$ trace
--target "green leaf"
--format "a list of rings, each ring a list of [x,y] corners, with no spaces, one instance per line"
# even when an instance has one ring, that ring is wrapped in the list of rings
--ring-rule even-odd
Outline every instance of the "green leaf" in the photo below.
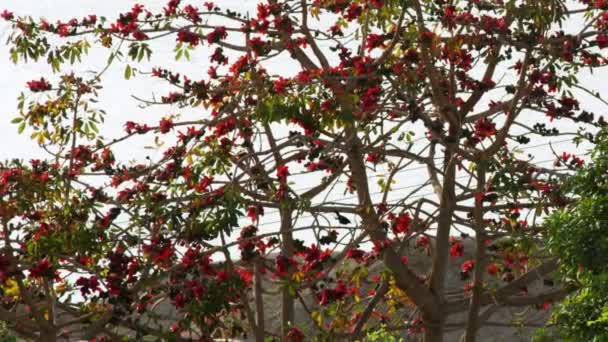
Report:
[[[89,125],[94,132],[99,133],[99,130],[97,126],[93,121],[89,121]]]
[[[129,80],[132,76],[133,75],[133,71],[130,65],[127,65],[125,69],[124,74],[125,79]]]

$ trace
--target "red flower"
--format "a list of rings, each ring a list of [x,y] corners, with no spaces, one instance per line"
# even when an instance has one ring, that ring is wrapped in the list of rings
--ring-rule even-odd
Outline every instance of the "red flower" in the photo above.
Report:
[[[597,35],[596,40],[597,43],[599,48],[603,48],[608,47],[608,35],[602,33]]]
[[[484,138],[492,136],[496,134],[497,133],[495,124],[486,118],[484,118],[486,117],[478,119],[475,123],[475,134],[479,137]]]
[[[332,289],[325,288],[319,293],[317,297],[319,305],[323,306],[339,300],[343,299],[348,292],[346,286],[340,281],[336,287]]]
[[[183,29],[178,32],[177,37],[177,41],[181,43],[189,43],[191,47],[192,46],[196,46],[200,43],[200,37],[201,36],[196,33],[189,31],[185,29]]]
[[[375,164],[379,163],[382,159],[382,158],[379,154],[375,153],[371,153],[367,154],[365,161],[368,162]]]
[[[142,125],[136,123],[131,121],[127,121],[124,126],[125,128],[126,133],[131,134],[135,132],[141,134],[146,133],[150,129],[146,124]]]
[[[223,27],[218,27],[214,29],[215,30],[211,32],[206,35],[206,39],[209,44],[215,43],[219,42],[219,41],[227,38],[227,33],[226,28],[222,26]]]
[[[131,12],[133,18],[137,18],[142,11],[143,11],[145,6],[141,4],[136,4],[132,7]]]
[[[363,8],[353,1],[349,6],[346,13],[345,17],[348,21],[352,21],[356,19],[362,14],[363,10]]]
[[[262,3],[258,3],[257,8],[257,19],[262,20],[266,19],[270,14],[270,6],[266,4]]]
[[[365,254],[365,252],[359,249],[352,248],[347,251],[346,256],[347,258],[352,259],[358,262],[359,262],[364,258]]]
[[[384,40],[387,38],[383,35],[375,34],[369,34],[366,39],[365,46],[368,52],[376,48],[383,47],[385,47],[384,42]]]
[[[277,177],[278,177],[280,181],[286,181],[287,177],[289,174],[288,166],[284,165],[280,165],[277,169]]]
[[[281,76],[278,80],[274,81],[274,92],[278,94],[284,94],[286,93],[286,89],[289,85],[289,80],[282,77]]]
[[[219,64],[224,64],[228,63],[228,59],[223,53],[223,49],[220,47],[218,47],[211,56],[210,60]],[[245,64],[247,60],[247,56],[241,56],[241,58],[231,66],[230,71],[236,74],[241,72],[245,70],[241,69],[247,64],[241,65],[238,63],[240,62],[245,62]]]
[[[254,52],[256,56],[259,56],[267,54],[269,50],[269,46],[267,42],[263,41],[260,37],[254,37],[250,39],[249,43],[253,52]]]
[[[198,192],[202,192],[206,191],[213,181],[214,178],[212,177],[204,176],[199,183],[195,186],[195,190]]]
[[[383,251],[385,249],[391,246],[392,242],[391,240],[387,239],[383,240],[373,240],[372,242],[374,246],[372,250],[377,255]]]
[[[249,286],[251,283],[253,279],[253,273],[244,268],[240,267],[236,268],[235,269],[235,270],[239,277],[245,284],[247,286]]]
[[[435,37],[435,33],[434,33],[430,31],[424,31],[420,33],[420,38],[421,42],[429,43],[432,42]]]
[[[469,260],[462,263],[461,268],[461,272],[465,274],[467,274],[472,271],[473,267],[474,269],[475,261],[473,260]]]
[[[474,196],[476,205],[480,205],[483,201],[485,197],[486,193],[485,191],[481,191],[483,192],[478,192],[474,193]]]
[[[424,330],[424,322],[422,318],[418,317],[412,323],[410,327],[409,329],[408,327],[408,334],[410,334],[410,335],[422,333]]]
[[[288,270],[291,263],[290,259],[285,256],[281,255],[277,255],[275,259],[275,265],[277,273],[280,277],[286,274]]]
[[[133,38],[139,41],[145,40],[149,38],[148,37],[145,33],[140,30],[137,30],[132,33]]]
[[[450,252],[450,256],[453,257],[462,257],[464,254],[464,246],[460,243],[458,242],[451,247]]]
[[[0,17],[5,20],[12,20],[14,18],[14,14],[5,9],[1,14],[0,12]]]
[[[170,16],[175,14],[181,0],[171,0],[169,1],[168,1],[167,5],[168,6],[163,8],[164,11],[166,16]]]
[[[195,7],[191,5],[188,5],[184,7],[184,14],[185,12],[189,19],[189,20],[195,23],[199,23],[201,20],[200,16],[198,13],[198,8]]]
[[[384,4],[384,0],[370,0],[370,2],[373,7],[377,9],[381,9]]]
[[[332,36],[342,36],[344,35],[342,30],[341,30],[340,26],[336,25],[334,25],[329,28]]]
[[[543,310],[545,311],[549,309],[550,307],[551,309],[552,303],[550,301],[546,301],[544,302],[540,305],[537,307],[541,310]]]
[[[72,33],[73,29],[72,27],[66,24],[59,24],[58,27],[58,32],[59,36],[64,37],[65,37],[69,35]]]
[[[365,111],[369,111],[375,108],[380,97],[381,91],[381,90],[380,86],[374,86],[376,87],[371,87],[367,89],[365,93],[361,98],[360,105],[362,110]]]
[[[487,267],[487,271],[490,275],[494,276],[498,273],[499,269],[497,265],[495,264],[491,264]]]
[[[47,182],[50,178],[48,171],[43,171],[39,176],[39,180],[44,183],[45,182]]]
[[[484,30],[490,33],[505,33],[509,30],[504,18],[495,18],[485,15],[481,17],[480,24]]]
[[[172,243],[164,240],[159,237],[155,237],[151,239],[150,244],[144,244],[143,249],[144,253],[148,254],[154,264],[161,266],[166,266],[170,263],[172,258],[174,255],[175,249]]]
[[[30,269],[30,275],[37,278],[40,277],[45,277],[49,278],[54,276],[53,266],[51,262],[46,258],[40,261]]]
[[[428,248],[430,244],[430,241],[428,236],[424,235],[422,236],[420,236],[416,241],[416,245],[417,247]]]
[[[51,87],[50,83],[43,78],[38,79],[40,80],[34,80],[27,82],[27,85],[32,92],[39,92],[46,91],[51,89]]]
[[[164,134],[164,133],[168,133],[174,126],[173,121],[170,119],[164,118],[160,121],[159,126],[160,132]]]
[[[187,301],[183,293],[180,292],[176,294],[176,295],[173,299],[173,305],[178,308],[180,308],[184,307]]]
[[[259,220],[259,216],[264,214],[264,212],[263,207],[259,206],[255,206],[251,205],[253,206],[249,206],[247,210],[247,215],[251,220],[253,222],[258,222]]]
[[[81,277],[76,281],[76,285],[80,287],[81,294],[86,298],[91,292],[99,292],[101,291],[100,284],[97,277],[93,276],[90,278]]]
[[[287,333],[285,337],[286,342],[287,341],[294,342],[304,341],[305,336],[304,335],[300,330],[294,327],[292,327]]]
[[[218,282],[224,282],[228,280],[229,278],[229,273],[226,271],[217,271],[216,276],[216,278]]]
[[[400,215],[395,219],[393,223],[392,230],[394,234],[407,233],[410,227],[411,227],[412,221],[409,213],[405,212]]]

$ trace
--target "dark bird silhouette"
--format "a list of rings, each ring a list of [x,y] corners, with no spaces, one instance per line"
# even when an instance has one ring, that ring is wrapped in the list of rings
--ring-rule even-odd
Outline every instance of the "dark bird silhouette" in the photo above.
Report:
[[[346,217],[339,213],[340,212],[335,211],[336,217],[340,224],[346,225],[351,224],[351,221]]]

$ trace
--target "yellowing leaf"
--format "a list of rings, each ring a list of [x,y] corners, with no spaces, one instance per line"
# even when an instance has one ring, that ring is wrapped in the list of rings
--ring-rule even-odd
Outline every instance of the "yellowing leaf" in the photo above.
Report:
[[[322,315],[317,311],[313,311],[312,313],[311,311],[311,318],[315,321],[318,326],[321,326],[323,321]]]
[[[303,279],[304,275],[304,273],[302,272],[295,272],[294,274],[293,272],[292,278],[294,281],[299,282]]]
[[[16,298],[19,296],[20,292],[16,281],[9,279],[6,283],[6,284],[3,288],[5,294],[14,298]]]

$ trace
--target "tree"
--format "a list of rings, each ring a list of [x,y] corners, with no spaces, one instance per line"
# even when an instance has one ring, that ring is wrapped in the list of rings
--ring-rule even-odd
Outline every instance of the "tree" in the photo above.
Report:
[[[608,3],[584,1],[574,4],[560,0],[520,2],[389,0],[261,0],[253,18],[208,2],[203,5],[172,0],[157,14],[138,4],[113,19],[91,16],[51,22],[5,11],[0,15],[14,26],[9,41],[12,62],[47,61],[53,73],[28,82],[14,120],[20,132],[28,132],[50,156],[46,160],[8,161],[1,166],[0,186],[3,247],[0,266],[4,302],[0,314],[14,332],[25,338],[54,341],[63,336],[116,340],[127,337],[186,340],[245,335],[289,341],[359,339],[380,325],[432,341],[443,341],[448,327],[461,329],[464,341],[475,341],[478,331],[500,307],[546,307],[573,291],[569,284],[532,289],[531,284],[548,279],[557,268],[559,251],[548,249],[542,217],[577,200],[561,189],[561,179],[585,163],[580,152],[557,154],[553,164],[545,166],[530,148],[530,159],[515,148],[541,138],[546,142],[562,136],[577,143],[594,143],[596,129],[606,125],[577,100],[582,93],[603,101],[599,92],[577,79],[579,71],[605,66],[604,48],[608,46]],[[193,121],[168,114],[152,123],[125,121],[123,135],[106,139],[98,131],[106,116],[97,99],[106,74],[116,64],[125,65],[124,78],[145,77],[163,80],[174,89],[159,98],[140,99],[142,106],[165,106],[168,112],[196,110]],[[163,39],[175,45],[175,58],[185,63],[193,56],[209,54],[208,75],[182,75],[163,66],[146,71],[140,65],[154,53],[154,42]],[[116,151],[143,135],[163,152],[160,157],[127,162],[114,157]],[[84,63],[92,46],[106,50],[109,64],[92,75],[65,72],[66,65]],[[269,307],[263,296],[269,283],[280,284],[281,329],[265,325]],[[431,264],[426,272],[416,271],[404,255],[413,247],[427,254]],[[459,261],[462,279],[472,279],[461,288],[445,287],[451,261]],[[416,186],[398,186],[415,163],[428,172]],[[314,325],[306,325],[295,316],[296,301],[307,309]],[[474,240],[474,259],[463,260],[465,240]],[[286,62],[294,73],[274,76],[272,67]],[[171,303],[170,317],[164,317],[157,309],[159,303]],[[328,200],[328,195],[348,195],[341,201]],[[450,321],[457,313],[467,316],[463,322]],[[272,212],[279,216],[276,222],[265,220]],[[303,297],[312,289],[314,304]],[[363,284],[371,282],[378,287],[366,290]]]
[[[607,183],[608,167],[608,137],[605,129],[596,136],[596,144],[592,156],[592,163],[578,170],[576,174],[567,181],[564,191],[568,191],[572,197],[577,199],[572,205],[555,212],[547,219],[546,225],[549,231],[549,245],[552,250],[560,255],[562,276],[566,281],[572,283],[578,289],[556,308],[553,319],[559,328],[562,340],[575,341],[581,340],[600,341],[608,339],[608,270],[604,262],[608,253],[606,232],[608,228],[606,220],[608,212]]]

